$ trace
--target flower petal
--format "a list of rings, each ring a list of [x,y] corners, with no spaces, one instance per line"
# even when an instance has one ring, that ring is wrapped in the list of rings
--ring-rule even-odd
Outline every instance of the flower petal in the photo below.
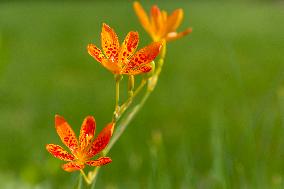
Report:
[[[139,66],[134,69],[129,70],[128,74],[131,75],[135,75],[149,72],[149,70],[150,72],[152,68],[151,64],[144,64],[140,66]]]
[[[163,22],[163,19],[162,14],[159,8],[157,7],[159,6],[154,5],[153,7],[152,5],[151,12],[151,20],[153,29],[154,29],[157,36],[161,36],[164,31],[165,25]]]
[[[167,37],[166,38],[167,41],[170,41],[178,39],[182,37],[191,33],[192,32],[192,28],[189,28],[184,31],[179,33],[175,32],[168,33]]]
[[[76,171],[84,168],[85,166],[84,164],[80,164],[76,162],[73,161],[62,165],[62,167],[65,171],[70,172]]]
[[[70,149],[73,154],[78,147],[78,142],[76,136],[74,132],[70,126],[65,120],[62,116],[56,115],[55,118],[55,127],[58,134],[64,144]]]
[[[114,123],[110,123],[102,130],[94,141],[88,153],[88,157],[91,158],[97,154],[106,147],[109,142],[113,132],[114,127]]]
[[[162,37],[160,38],[164,38],[165,34],[166,36],[167,30],[167,18],[168,20],[167,16],[167,12],[163,10],[161,12],[161,18],[162,16],[161,21],[162,19],[161,23],[162,21],[162,26],[160,30],[159,35]]]
[[[102,158],[98,158],[97,160],[86,161],[85,163],[91,166],[100,166],[105,165],[111,162],[112,162],[111,158],[107,157],[100,157]]]
[[[105,54],[109,60],[113,61],[117,61],[119,48],[119,43],[118,38],[114,30],[107,25],[108,24],[103,24],[102,28],[101,37],[102,48]]]
[[[105,58],[104,55],[101,50],[94,45],[93,44],[89,44],[87,47],[88,53],[95,59],[99,62],[101,63]]]
[[[55,157],[62,160],[67,161],[71,161],[75,159],[75,157],[71,154],[70,154],[61,147],[61,146],[53,144],[47,144],[46,147],[47,151],[53,155]]]
[[[163,10],[162,11],[162,19],[165,24],[167,21],[167,12]]]
[[[182,9],[178,9],[176,10],[168,17],[167,24],[167,33],[175,31],[179,26],[180,25],[183,18],[183,11]]]
[[[141,24],[145,30],[149,33],[151,33],[151,25],[148,17],[145,11],[139,2],[135,1],[133,4],[133,7],[136,14],[139,19]]]
[[[106,68],[110,71],[114,73],[118,73],[119,72],[119,68],[116,62],[113,62],[109,60],[106,58],[105,57],[99,48],[98,48],[94,45],[93,44],[89,44],[87,48],[88,49],[88,53],[99,62]]]
[[[119,54],[119,58],[118,58],[122,63],[122,67],[123,65],[127,59],[133,55],[138,45],[139,40],[139,36],[138,32],[134,32],[132,31],[128,33],[122,45]]]
[[[96,125],[95,120],[93,116],[87,116],[84,120],[81,127],[80,133],[79,140],[81,151],[83,151],[88,147],[92,140],[93,139]]]
[[[138,68],[144,66],[154,60],[159,53],[162,46],[162,42],[153,42],[153,43],[143,48],[137,52],[135,54],[131,59],[129,63],[123,68],[123,73],[126,74],[134,74]],[[148,69],[144,71],[150,71]],[[149,69],[149,66],[148,67]]]

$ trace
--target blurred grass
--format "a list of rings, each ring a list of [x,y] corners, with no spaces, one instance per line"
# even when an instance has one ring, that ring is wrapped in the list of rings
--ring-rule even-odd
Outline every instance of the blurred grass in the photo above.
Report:
[[[160,8],[171,10],[182,6],[186,14],[181,29],[192,25],[194,32],[190,36],[169,44],[166,62],[159,85],[142,111],[110,153],[114,163],[103,168],[98,181],[98,188],[164,188],[284,188],[284,182],[284,136],[284,45],[283,4],[277,3],[213,2],[159,1]],[[81,122],[86,115],[95,115],[99,130],[111,119],[113,105],[113,79],[111,74],[105,70],[86,53],[86,45],[91,42],[100,44],[99,34],[102,22],[106,22],[116,30],[121,40],[129,30],[138,30],[141,37],[139,48],[151,41],[139,24],[128,1],[114,2],[84,2],[80,3],[54,2],[0,3],[0,142],[1,154],[0,188],[69,188],[75,184],[78,175],[63,172],[59,167],[62,162],[50,156],[45,149],[45,143],[61,143],[54,129],[53,118],[55,113],[63,114],[78,134]],[[144,5],[149,8],[152,3],[147,1]]]

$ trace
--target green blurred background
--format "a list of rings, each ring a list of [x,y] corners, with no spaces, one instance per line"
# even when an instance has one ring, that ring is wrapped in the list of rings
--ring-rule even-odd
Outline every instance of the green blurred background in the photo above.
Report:
[[[168,52],[164,68],[158,86],[142,110],[110,153],[113,163],[101,169],[97,187],[109,189],[126,188],[159,189],[218,188],[284,188],[284,1],[199,1],[143,1],[143,6],[149,10],[150,6],[156,2],[162,9],[170,11],[180,7],[184,9],[185,14],[183,23],[179,30],[193,26],[193,34],[168,44]],[[54,129],[54,116],[57,112],[65,117],[78,134],[84,116],[91,114],[96,117],[98,132],[111,118],[114,102],[114,84],[112,75],[87,54],[86,45],[90,43],[100,44],[101,25],[104,21],[114,28],[122,40],[129,30],[138,30],[141,38],[139,48],[151,42],[149,37],[140,25],[132,9],[132,1],[97,1],[5,1],[0,3],[0,174],[0,189],[22,189],[35,188],[40,189],[73,188],[78,178],[78,173],[67,173],[61,170],[60,166],[63,162],[51,156],[44,148],[47,143],[62,144]]]

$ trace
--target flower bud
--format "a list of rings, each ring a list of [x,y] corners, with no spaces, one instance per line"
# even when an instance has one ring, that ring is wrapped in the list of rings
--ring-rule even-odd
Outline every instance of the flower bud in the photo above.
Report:
[[[153,91],[156,85],[158,80],[158,76],[156,75],[154,75],[148,79],[148,83],[147,90],[152,91]]]
[[[147,73],[146,77],[149,78],[153,76],[155,72],[155,63],[153,60],[151,63],[150,61],[151,68],[152,68],[150,72]]]
[[[129,96],[132,96],[133,94],[133,92],[135,84],[135,79],[134,75],[129,75],[128,82],[128,92]]]

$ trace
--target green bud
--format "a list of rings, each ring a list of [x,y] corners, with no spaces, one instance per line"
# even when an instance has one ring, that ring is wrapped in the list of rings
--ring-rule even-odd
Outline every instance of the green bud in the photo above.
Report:
[[[149,78],[153,76],[155,72],[155,63],[153,60],[150,64],[152,69],[151,70],[151,71],[147,73],[146,77]]]
[[[129,75],[128,82],[128,92],[129,96],[132,96],[133,94],[133,92],[135,84],[135,79],[134,75]]]
[[[153,77],[148,78],[148,83],[147,90],[149,91],[153,91],[156,85],[158,80],[158,76],[156,75],[151,76]]]

